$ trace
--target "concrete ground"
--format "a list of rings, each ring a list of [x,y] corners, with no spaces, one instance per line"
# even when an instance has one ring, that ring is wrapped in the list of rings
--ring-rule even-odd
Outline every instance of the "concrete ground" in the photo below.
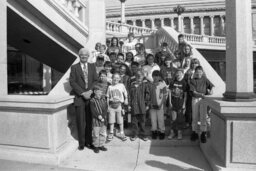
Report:
[[[202,171],[200,170],[208,171],[212,170],[203,155],[197,143],[191,143],[187,136],[182,140],[150,140],[146,142],[139,139],[132,142],[128,139],[125,143],[115,137],[114,140],[105,145],[109,151],[96,154],[91,150],[86,148],[82,151],[77,151],[75,152],[58,166],[49,166],[36,164],[32,164],[9,161],[0,160],[0,170],[3,171],[70,171],[78,171],[82,170],[87,171]]]

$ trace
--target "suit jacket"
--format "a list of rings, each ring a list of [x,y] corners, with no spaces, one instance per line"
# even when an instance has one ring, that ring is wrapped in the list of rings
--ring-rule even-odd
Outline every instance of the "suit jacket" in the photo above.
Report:
[[[85,104],[85,100],[84,99],[81,95],[84,91],[92,90],[93,81],[94,83],[98,78],[96,71],[95,64],[93,64],[87,63],[88,69],[88,85],[86,90],[85,87],[85,80],[82,68],[81,67],[80,62],[76,64],[72,66],[71,65],[71,70],[69,80],[70,84],[72,88],[72,92],[71,93],[75,95],[74,104],[76,106],[80,106]]]

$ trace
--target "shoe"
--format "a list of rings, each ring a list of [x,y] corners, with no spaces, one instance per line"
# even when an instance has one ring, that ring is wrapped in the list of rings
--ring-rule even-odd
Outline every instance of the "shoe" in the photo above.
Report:
[[[103,146],[97,148],[102,151],[107,151],[107,148]]]
[[[201,143],[206,143],[207,141],[207,136],[206,132],[202,132],[200,137]]]
[[[178,134],[177,138],[178,140],[182,140],[182,131],[180,130],[178,130]]]
[[[85,144],[85,148],[86,147],[89,149],[94,149],[95,148],[93,144]]]
[[[139,137],[135,136],[132,136],[134,137],[130,137],[131,142],[132,141],[134,141]]]
[[[110,133],[107,137],[108,142],[109,141],[113,140],[113,133]]]
[[[143,142],[144,141],[148,141],[149,140],[148,137],[142,137]]]
[[[159,133],[159,138],[160,140],[164,140],[165,138],[165,133]]]
[[[171,129],[170,134],[168,137],[169,140],[173,139],[175,136],[174,130],[172,130]]]
[[[194,131],[193,131],[190,138],[192,142],[193,141],[196,141],[198,138],[198,134]]]
[[[95,147],[93,151],[96,153],[99,153],[99,149],[100,151],[99,147]]]
[[[152,139],[157,139],[158,133],[157,131],[152,131]]]
[[[80,151],[84,150],[84,146],[78,146],[78,150]]]
[[[122,141],[126,141],[127,139],[127,138],[124,134],[120,134],[120,138]]]

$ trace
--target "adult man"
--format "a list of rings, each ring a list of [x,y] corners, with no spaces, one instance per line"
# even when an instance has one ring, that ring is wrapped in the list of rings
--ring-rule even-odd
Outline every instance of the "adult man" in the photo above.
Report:
[[[85,145],[86,146],[91,147],[92,141],[92,118],[89,106],[89,101],[91,97],[92,92],[92,88],[93,82],[97,80],[97,75],[95,65],[87,62],[89,57],[89,50],[85,48],[80,48],[79,53],[80,62],[72,66],[69,81],[71,86],[73,90],[72,91],[75,96],[74,102],[76,115],[76,120],[78,132],[79,150],[83,150]]]

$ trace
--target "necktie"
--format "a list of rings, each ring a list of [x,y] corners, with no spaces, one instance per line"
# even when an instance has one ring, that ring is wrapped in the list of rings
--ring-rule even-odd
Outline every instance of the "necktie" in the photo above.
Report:
[[[84,63],[83,70],[85,82],[85,87],[87,90],[88,86],[88,71],[86,63],[85,65]]]

